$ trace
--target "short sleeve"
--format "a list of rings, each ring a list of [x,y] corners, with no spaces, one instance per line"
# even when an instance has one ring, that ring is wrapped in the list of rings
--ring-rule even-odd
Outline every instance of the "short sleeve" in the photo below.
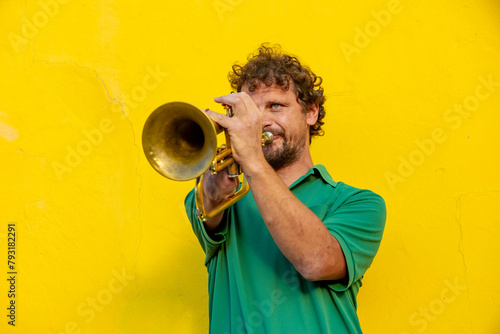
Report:
[[[226,211],[218,228],[211,237],[206,230],[204,223],[198,217],[196,213],[196,206],[195,202],[194,189],[185,197],[185,207],[188,218],[191,223],[194,232],[206,256],[205,261],[205,265],[209,262],[212,257],[216,254],[221,244],[225,242],[228,227],[227,220],[227,215]]]
[[[333,212],[329,212],[323,221],[330,232],[338,241],[343,251],[347,265],[348,279],[330,284],[329,285],[334,291],[343,291],[347,289],[355,282],[362,278],[366,271],[370,266],[379,248],[381,242],[386,220],[386,208],[384,200],[378,195],[368,190],[362,190],[353,188],[339,197],[344,201],[334,208]]]

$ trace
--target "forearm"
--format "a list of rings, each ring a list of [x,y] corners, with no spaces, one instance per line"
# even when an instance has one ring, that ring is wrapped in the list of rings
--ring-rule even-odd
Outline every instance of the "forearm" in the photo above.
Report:
[[[239,178],[229,178],[226,170],[221,171],[216,174],[212,174],[209,170],[204,173],[202,183],[203,181],[203,205],[206,213],[210,212],[229,199],[235,192],[239,185]],[[204,222],[205,228],[208,233],[211,234],[215,231],[221,222],[223,217],[223,211],[214,217]]]
[[[221,212],[211,219],[208,220],[204,222],[204,224],[205,228],[209,235],[212,235],[213,233],[221,223],[223,216],[223,212]],[[205,194],[203,196],[204,204],[206,212],[209,212],[218,206],[220,203],[216,202],[211,199]]]
[[[300,274],[309,280],[340,279],[346,275],[345,262],[342,251],[338,242],[330,233],[318,217],[294,196],[287,186],[267,163],[255,164],[245,170],[246,177],[249,181],[255,201],[270,233],[280,250],[295,267]]]

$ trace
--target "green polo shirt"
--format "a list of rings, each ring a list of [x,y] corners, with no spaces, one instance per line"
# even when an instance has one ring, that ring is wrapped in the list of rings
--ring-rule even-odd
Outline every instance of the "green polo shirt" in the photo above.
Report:
[[[251,193],[226,210],[217,232],[210,237],[195,212],[194,190],[188,194],[185,201],[187,213],[195,233],[206,255],[205,262],[208,272],[210,334],[267,333],[301,334],[332,333],[362,333],[356,312],[356,298],[364,274],[371,264],[381,242],[386,216],[385,203],[380,196],[368,190],[358,189],[340,182],[334,182],[323,165],[317,165],[290,186],[292,193],[321,219],[330,232],[340,242],[347,264],[348,278],[343,281],[324,281],[314,282],[304,279],[278,248],[270,234],[261,216]]]

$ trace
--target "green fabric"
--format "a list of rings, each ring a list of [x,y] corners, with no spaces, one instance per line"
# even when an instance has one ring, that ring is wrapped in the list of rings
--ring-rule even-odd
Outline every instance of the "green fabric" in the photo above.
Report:
[[[304,279],[278,249],[265,224],[250,193],[227,210],[219,227],[211,238],[207,233],[202,222],[195,215],[194,190],[188,194],[185,201],[186,209],[194,231],[206,255],[205,262],[208,272],[210,334],[267,333],[305,334],[326,333],[362,333],[356,312],[356,298],[364,274],[372,262],[381,242],[386,216],[385,203],[380,196],[368,190],[357,189],[340,182],[333,181],[323,165],[317,165],[293,184],[290,189],[296,197],[317,215],[340,243],[346,259],[349,277],[344,281],[330,281],[312,282]]]

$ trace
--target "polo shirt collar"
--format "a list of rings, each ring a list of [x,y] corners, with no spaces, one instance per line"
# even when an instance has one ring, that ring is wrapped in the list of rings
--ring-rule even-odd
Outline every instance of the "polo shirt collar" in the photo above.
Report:
[[[325,182],[335,187],[337,186],[337,182],[334,181],[324,166],[320,164],[313,166],[307,173],[303,175],[294,182],[289,188],[290,189],[291,189],[299,184],[303,182],[306,182],[306,179],[313,174],[322,178],[324,182]]]

